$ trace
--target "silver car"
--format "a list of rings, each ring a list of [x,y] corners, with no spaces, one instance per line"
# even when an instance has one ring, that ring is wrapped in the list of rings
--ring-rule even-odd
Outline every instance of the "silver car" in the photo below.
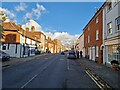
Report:
[[[10,59],[10,55],[2,51],[0,51],[0,58],[2,61],[5,60],[9,60]]]

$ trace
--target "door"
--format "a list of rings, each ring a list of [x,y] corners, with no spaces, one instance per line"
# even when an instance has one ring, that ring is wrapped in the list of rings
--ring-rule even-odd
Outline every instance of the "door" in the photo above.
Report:
[[[95,47],[92,47],[92,60],[95,61]]]

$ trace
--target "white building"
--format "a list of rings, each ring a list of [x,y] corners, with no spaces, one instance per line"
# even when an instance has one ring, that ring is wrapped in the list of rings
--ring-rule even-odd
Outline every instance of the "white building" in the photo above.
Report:
[[[23,57],[35,55],[36,45],[36,43],[42,43],[34,38],[36,38],[37,37],[33,38],[31,34],[31,33],[28,32],[24,30],[18,26],[11,22],[6,22],[1,25],[3,25],[5,38],[2,38],[1,40],[2,44],[0,50],[4,51],[5,52],[11,56],[12,57]]]
[[[79,52],[82,51],[83,53],[82,52],[83,56],[84,57],[85,57],[85,53],[84,42],[84,33],[82,33],[78,39],[77,43],[79,44],[77,45]]]
[[[109,65],[111,64],[109,63],[113,60],[116,60],[120,62],[120,2],[119,0],[115,0],[115,2],[107,2],[103,10],[103,47],[104,45],[103,54],[103,63]]]

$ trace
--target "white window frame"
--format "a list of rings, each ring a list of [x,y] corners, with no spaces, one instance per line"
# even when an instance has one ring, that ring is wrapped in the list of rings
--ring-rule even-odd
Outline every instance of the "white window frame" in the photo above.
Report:
[[[99,40],[99,30],[96,30],[96,40]]]
[[[107,34],[112,34],[112,22],[111,22],[107,24]]]
[[[117,21],[119,18],[119,22],[120,22],[120,15],[117,19],[116,17],[115,23],[116,21],[116,31],[120,31],[120,25]],[[118,28],[119,28],[119,29],[118,30]]]
[[[114,0],[114,7],[118,4],[120,0]]]
[[[98,54],[99,50],[99,46],[96,46],[96,57],[100,56]]]
[[[98,16],[96,19],[96,25],[99,21]]]

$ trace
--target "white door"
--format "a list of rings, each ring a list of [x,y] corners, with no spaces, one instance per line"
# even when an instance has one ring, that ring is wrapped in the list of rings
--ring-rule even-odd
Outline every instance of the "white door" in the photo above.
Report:
[[[92,48],[91,47],[89,48],[90,52],[89,54],[90,58],[88,59],[92,60],[92,49],[91,51]]]
[[[92,47],[92,60],[95,61],[95,47]]]

